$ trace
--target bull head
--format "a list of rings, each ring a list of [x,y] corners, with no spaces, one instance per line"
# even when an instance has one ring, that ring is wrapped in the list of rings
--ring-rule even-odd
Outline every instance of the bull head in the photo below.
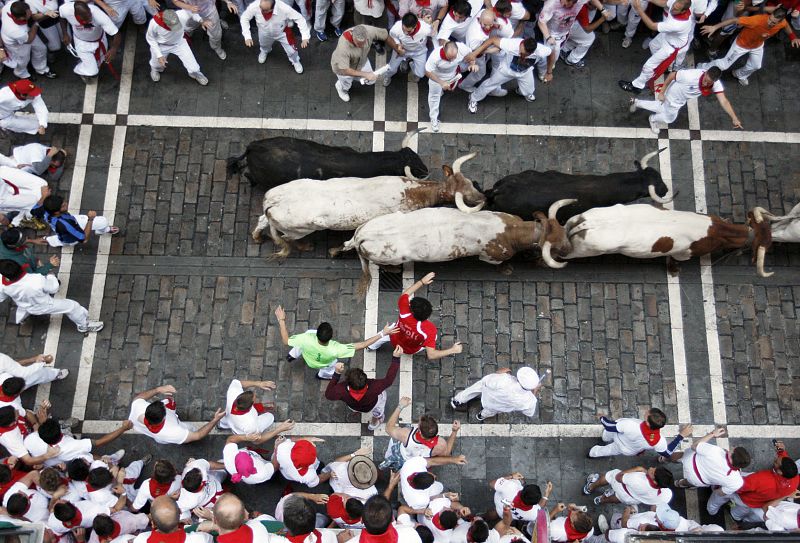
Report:
[[[461,172],[462,165],[475,157],[478,153],[473,153],[456,159],[453,163],[452,170],[448,165],[443,166],[443,171],[447,178],[445,184],[445,189],[449,198],[451,193],[458,210],[468,213],[473,213],[482,209],[486,202],[486,198],[475,186],[472,181],[464,176]]]
[[[758,275],[762,277],[771,277],[775,272],[765,272],[764,267],[766,250],[771,246],[772,240],[772,234],[769,219],[775,216],[760,207],[755,207],[748,215],[748,223],[754,232],[752,247],[754,251],[753,258],[755,262]]]
[[[552,249],[554,245],[560,250],[566,248],[568,243],[566,232],[563,226],[558,223],[556,216],[560,208],[576,203],[577,199],[563,199],[555,202],[549,208],[547,217],[545,218],[543,213],[539,212],[534,214],[541,223],[543,228],[542,237],[543,242],[540,243],[543,261],[550,267],[558,269],[566,267],[567,263],[554,260],[551,254]]]
[[[661,178],[660,173],[658,177],[659,184],[663,186],[665,195],[663,197],[659,196],[654,183],[648,183],[648,192],[652,200],[660,204],[664,204],[672,202],[674,198],[674,194],[670,194],[668,188]],[[667,149],[665,147],[647,154],[642,157],[641,162],[635,161],[638,170],[644,173],[647,169],[648,161]]]

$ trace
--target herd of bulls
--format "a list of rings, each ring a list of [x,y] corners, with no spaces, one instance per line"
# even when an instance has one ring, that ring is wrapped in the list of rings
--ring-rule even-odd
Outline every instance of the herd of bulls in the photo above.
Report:
[[[443,166],[444,182],[427,181],[428,168],[407,144],[413,133],[407,135],[398,152],[358,152],[348,147],[333,147],[289,137],[268,138],[251,143],[243,155],[228,160],[228,174],[243,173],[253,185],[265,190],[264,212],[252,234],[259,242],[265,229],[279,249],[275,257],[287,257],[292,247],[305,247],[296,241],[317,230],[355,231],[354,236],[341,247],[330,251],[332,257],[344,250],[357,250],[364,272],[361,291],[370,279],[368,262],[389,267],[409,262],[441,262],[474,255],[491,264],[502,264],[519,252],[539,247],[545,264],[553,268],[565,267],[565,260],[609,254],[620,254],[635,258],[668,257],[671,271],[677,271],[674,263],[720,250],[751,247],[758,274],[765,277],[764,257],[772,242],[800,242],[800,204],[780,218],[757,206],[749,212],[746,224],[733,224],[715,216],[663,208],[672,198],[658,171],[647,164],[659,151],[645,155],[634,171],[604,175],[573,175],[553,171],[539,172],[531,170],[505,177],[485,192],[460,171],[475,153],[457,159],[452,166]],[[625,204],[649,196],[656,204]]]

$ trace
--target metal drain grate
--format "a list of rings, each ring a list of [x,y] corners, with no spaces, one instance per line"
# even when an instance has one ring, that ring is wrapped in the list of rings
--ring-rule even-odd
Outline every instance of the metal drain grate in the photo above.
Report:
[[[381,291],[390,292],[402,292],[403,288],[403,283],[402,272],[385,271],[380,268],[379,275],[379,287]]]

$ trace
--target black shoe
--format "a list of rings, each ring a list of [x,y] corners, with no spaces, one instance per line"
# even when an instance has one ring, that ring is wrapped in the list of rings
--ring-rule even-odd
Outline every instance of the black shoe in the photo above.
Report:
[[[385,53],[385,47],[383,43],[377,41],[373,43],[373,47],[375,50],[377,54],[381,55]]]
[[[622,90],[638,95],[642,92],[643,89],[636,88],[632,83],[632,82],[621,80],[617,82]]]
[[[297,359],[290,354],[287,354],[286,358],[287,362],[293,362]]]

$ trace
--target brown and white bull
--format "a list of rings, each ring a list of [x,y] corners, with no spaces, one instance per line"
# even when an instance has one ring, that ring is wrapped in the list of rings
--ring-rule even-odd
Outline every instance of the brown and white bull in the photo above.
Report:
[[[363,273],[358,293],[363,293],[370,282],[369,262],[382,266],[396,266],[408,262],[443,262],[465,257],[476,256],[482,261],[493,264],[500,264],[510,259],[518,252],[546,245],[560,247],[564,240],[564,230],[555,218],[560,207],[571,204],[575,200],[560,200],[551,206],[547,215],[541,212],[534,212],[534,221],[524,221],[516,216],[500,212],[483,211],[467,213],[451,208],[433,208],[421,209],[407,213],[397,212],[372,219],[359,227],[352,238],[344,244],[343,248],[331,250],[331,256],[336,256],[340,250],[356,250],[361,261]],[[549,258],[549,252],[544,261],[550,265],[559,265]]]
[[[470,213],[479,210],[485,203],[485,197],[461,171],[462,165],[477,155],[473,153],[455,160],[452,167],[445,165],[443,169],[446,178],[443,182],[425,181],[414,178],[406,166],[406,177],[396,176],[385,176],[369,178],[341,178],[325,180],[299,179],[271,189],[265,194],[263,205],[264,211],[251,235],[257,241],[261,241],[263,231],[268,228],[270,237],[280,249],[274,256],[280,258],[288,257],[293,242],[315,231],[324,230],[354,230],[371,219],[398,211],[406,212],[439,205],[454,204],[464,212]]]
[[[553,247],[551,255],[568,260],[608,254],[620,254],[634,258],[652,258],[663,256],[679,261],[684,261],[720,250],[742,248],[751,246],[759,275],[766,276],[764,269],[764,255],[771,243],[770,223],[762,215],[766,212],[761,208],[754,208],[748,215],[747,224],[733,224],[713,215],[705,215],[687,211],[669,210],[647,204],[621,205],[592,209],[570,218],[565,224],[566,242],[558,251]],[[545,243],[542,248],[543,253],[550,253],[552,248]],[[677,268],[670,259],[670,271],[676,272]],[[564,267],[566,263],[560,262],[555,267]]]

